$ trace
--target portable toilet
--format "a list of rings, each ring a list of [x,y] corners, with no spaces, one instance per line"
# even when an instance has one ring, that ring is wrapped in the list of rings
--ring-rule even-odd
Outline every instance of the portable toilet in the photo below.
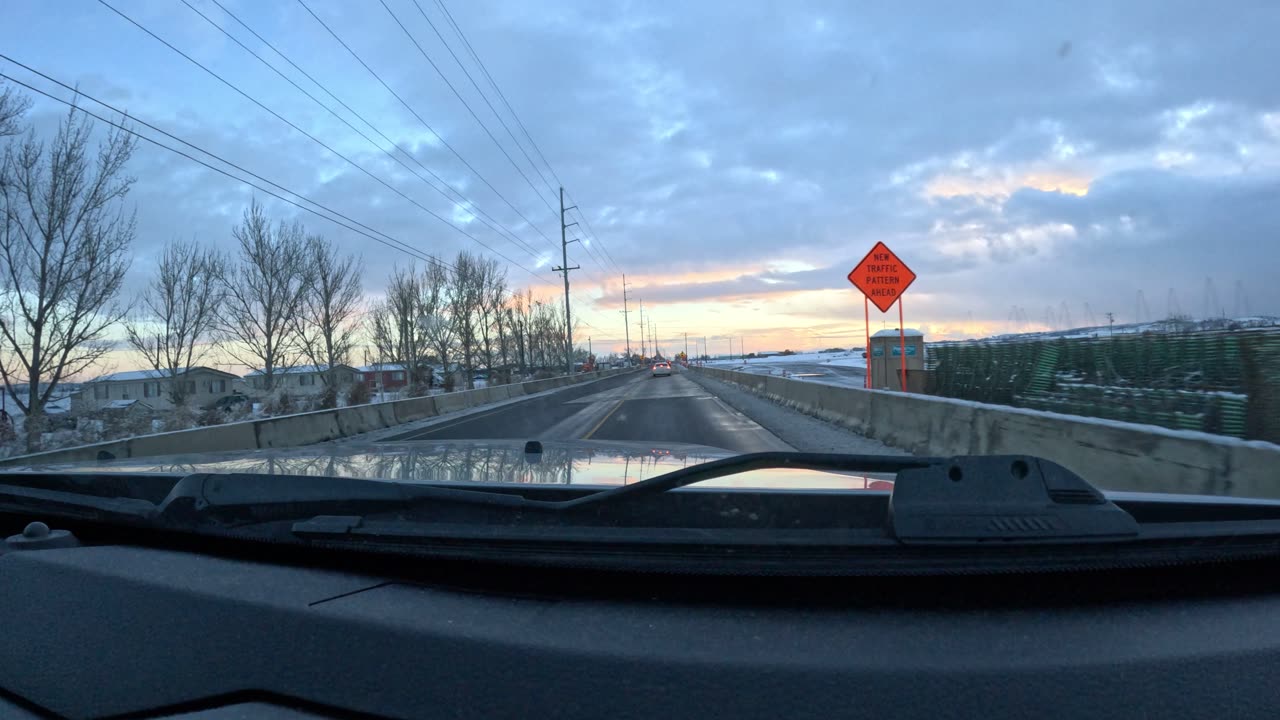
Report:
[[[904,348],[897,329],[884,329],[873,334],[870,339],[871,346],[868,359],[870,363],[872,388],[898,391],[902,390],[901,372]],[[906,385],[908,392],[921,393],[925,388],[925,346],[923,333],[917,329],[905,328],[902,334],[905,339]]]

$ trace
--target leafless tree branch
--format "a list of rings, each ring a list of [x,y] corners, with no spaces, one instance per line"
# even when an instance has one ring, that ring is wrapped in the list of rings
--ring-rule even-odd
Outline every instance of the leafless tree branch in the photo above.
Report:
[[[72,106],[49,145],[38,140],[33,130],[20,140],[10,140],[0,161],[0,374],[7,392],[28,417],[27,450],[38,448],[43,410],[59,383],[97,362],[112,347],[103,340],[107,329],[122,319],[129,308],[117,300],[129,262],[128,249],[135,235],[135,217],[121,206],[135,179],[123,171],[136,146],[136,139],[122,129],[111,130],[92,155],[89,146],[94,124]],[[2,107],[23,107],[23,101],[7,92],[0,99]],[[26,383],[25,399],[15,388],[18,383]],[[16,114],[0,124],[11,128]]]

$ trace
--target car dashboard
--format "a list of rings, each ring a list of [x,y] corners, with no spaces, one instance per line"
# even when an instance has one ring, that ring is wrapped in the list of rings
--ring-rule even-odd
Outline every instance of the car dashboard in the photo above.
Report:
[[[866,577],[831,583],[814,579],[580,575],[496,566],[444,572],[392,557],[344,559],[254,545],[129,537],[108,543],[103,536],[80,547],[5,552],[0,558],[0,715],[7,717],[127,718],[476,717],[1098,717],[1165,716],[1242,717],[1274,714],[1274,676],[1280,665],[1280,596],[1254,571],[1216,570],[1183,576],[1136,570],[1125,576],[897,579]]]

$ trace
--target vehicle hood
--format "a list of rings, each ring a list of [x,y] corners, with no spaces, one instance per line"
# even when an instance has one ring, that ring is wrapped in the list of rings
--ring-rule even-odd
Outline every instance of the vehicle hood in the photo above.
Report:
[[[6,467],[5,471],[50,471],[185,474],[205,472],[329,476],[408,482],[590,485],[609,486],[629,484],[686,467],[734,455],[728,451],[697,445],[584,441],[543,443],[543,453],[525,454],[523,441],[481,440],[474,441],[346,442],[277,449],[187,454],[58,464]],[[699,487],[733,487],[737,488],[890,490],[894,475],[856,474],[781,468],[752,471],[699,484]]]

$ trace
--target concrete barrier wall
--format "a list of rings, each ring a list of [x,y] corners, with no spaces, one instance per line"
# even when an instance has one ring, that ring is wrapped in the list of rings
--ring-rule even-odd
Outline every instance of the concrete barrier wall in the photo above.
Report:
[[[921,395],[838,387],[777,377],[700,367],[697,372],[734,384],[775,401],[917,454],[945,456],[963,454],[1027,454],[1043,457],[1067,467],[1099,487],[1107,490],[1172,492],[1280,498],[1280,445],[1130,423],[1111,421]]]
[[[527,382],[381,403],[352,406],[130,438],[3,459],[0,466],[16,466],[96,460],[104,452],[118,458],[298,446],[353,436],[435,416],[623,373],[628,370],[608,370]]]

